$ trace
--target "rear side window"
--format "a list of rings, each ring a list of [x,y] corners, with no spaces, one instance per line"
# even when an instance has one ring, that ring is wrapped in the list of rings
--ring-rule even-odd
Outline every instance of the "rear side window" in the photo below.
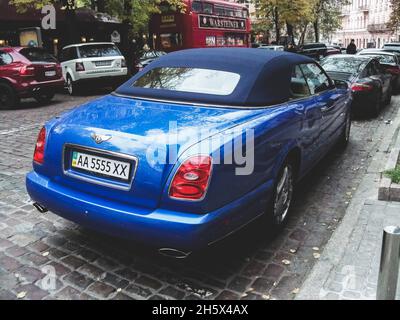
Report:
[[[77,48],[75,47],[68,47],[70,48],[63,49],[63,50],[60,56],[60,61],[63,62],[71,60],[74,60],[78,58],[77,53]]]
[[[115,45],[107,44],[102,44],[98,45],[90,45],[80,46],[78,50],[79,50],[80,56],[82,58],[103,57],[106,57],[121,56],[121,54],[119,50]]]
[[[12,63],[13,61],[12,57],[7,53],[5,52],[0,51],[0,66],[3,65],[7,65]]]
[[[41,49],[37,48],[25,48],[19,51],[19,53],[32,62],[47,62],[56,63],[57,59],[52,55]]]
[[[157,89],[186,92],[207,94],[214,95],[230,95],[235,90],[240,79],[240,75],[235,73],[217,70],[194,68],[172,67],[163,67],[161,68],[156,68],[149,71],[133,83],[134,87]]]
[[[380,55],[375,57],[379,60],[380,63],[394,64],[397,64],[397,60],[395,56],[387,55]]]

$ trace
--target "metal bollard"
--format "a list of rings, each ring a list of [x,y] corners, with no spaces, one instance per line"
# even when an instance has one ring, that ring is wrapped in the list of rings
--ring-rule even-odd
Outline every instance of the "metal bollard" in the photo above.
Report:
[[[398,277],[399,277],[400,255],[400,227],[391,226],[384,228],[382,247],[380,266],[379,273],[377,293],[377,300],[395,300],[396,296]]]

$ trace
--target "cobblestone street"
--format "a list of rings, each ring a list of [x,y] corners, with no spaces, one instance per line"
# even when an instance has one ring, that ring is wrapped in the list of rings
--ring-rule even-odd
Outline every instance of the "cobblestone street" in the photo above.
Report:
[[[83,228],[50,213],[42,214],[34,209],[25,190],[25,175],[31,168],[33,149],[41,125],[48,119],[96,97],[70,97],[66,95],[57,95],[53,103],[39,108],[34,102],[25,102],[16,110],[0,111],[0,149],[2,153],[0,160],[0,299],[263,299],[293,299],[333,233],[340,223],[351,200],[376,152],[390,122],[399,111],[400,97],[394,96],[392,102],[377,119],[355,119],[350,144],[345,152],[333,151],[299,185],[294,205],[288,225],[282,232],[275,236],[268,230],[262,230],[257,222],[214,247],[198,253],[186,260],[174,260],[159,256],[154,250],[143,245],[109,237]],[[54,267],[56,274],[56,288],[48,289],[44,284],[48,266]]]

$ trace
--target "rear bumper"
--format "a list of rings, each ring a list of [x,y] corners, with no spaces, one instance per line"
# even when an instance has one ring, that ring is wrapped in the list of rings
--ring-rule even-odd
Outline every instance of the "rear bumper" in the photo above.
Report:
[[[128,77],[128,69],[126,68],[122,68],[122,69],[115,71],[109,72],[111,71],[92,70],[77,72],[75,73],[74,77],[76,82],[86,81],[107,80],[107,79],[112,80],[116,80],[126,78]]]
[[[24,98],[32,97],[35,93],[42,91],[57,91],[63,88],[65,84],[64,78],[60,78],[55,80],[50,81],[46,81],[40,82],[36,81],[26,82],[19,85],[16,88],[17,93],[19,97]]]
[[[129,206],[99,198],[67,188],[40,175],[35,172],[30,172],[26,178],[26,184],[27,190],[32,200],[38,203],[54,213],[62,217],[94,230],[115,236],[142,242],[157,248],[170,248],[188,252],[202,248],[223,238],[246,224],[262,214],[268,200],[266,196],[272,188],[272,182],[267,182],[249,194],[221,208],[207,214],[201,215],[161,209],[149,210],[145,208]]]
[[[107,75],[109,76],[104,76],[92,78],[81,78],[75,81],[76,84],[84,86],[95,84],[100,86],[115,85],[120,85],[128,80],[130,78],[126,75],[122,75],[112,76]]]
[[[357,112],[369,112],[376,98],[375,94],[373,92],[369,93],[353,93],[352,110],[352,111]]]

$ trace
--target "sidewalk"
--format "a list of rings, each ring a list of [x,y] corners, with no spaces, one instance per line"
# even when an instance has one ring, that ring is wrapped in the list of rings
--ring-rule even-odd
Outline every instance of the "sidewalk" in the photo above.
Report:
[[[386,135],[379,145],[379,149],[349,206],[341,224],[335,232],[322,254],[320,259],[311,271],[296,297],[297,300],[312,299],[327,299],[331,300],[346,299],[375,299],[378,277],[383,228],[390,225],[400,225],[400,203],[377,201],[380,174],[384,169],[390,150],[395,146],[400,147],[400,137],[399,133],[400,123],[400,114],[398,110],[396,118],[388,128]]]

